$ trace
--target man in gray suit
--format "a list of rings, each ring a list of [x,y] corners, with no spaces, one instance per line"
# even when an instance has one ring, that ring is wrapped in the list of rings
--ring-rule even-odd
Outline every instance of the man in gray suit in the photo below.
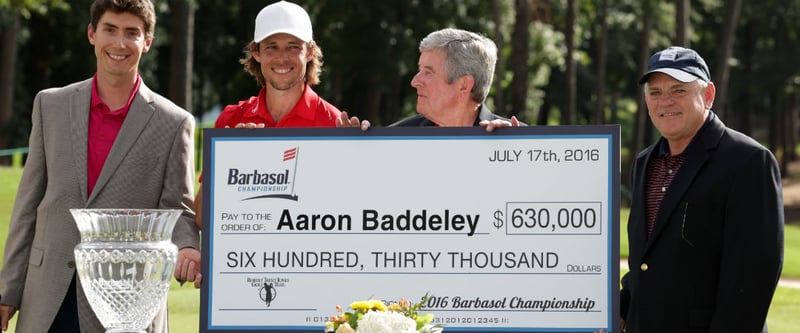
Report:
[[[192,115],[149,89],[138,74],[139,59],[151,47],[156,13],[150,0],[96,0],[91,8],[91,22],[88,27],[88,38],[97,58],[97,72],[92,78],[61,88],[43,90],[36,96],[33,106],[29,152],[12,214],[0,277],[0,323],[6,331],[9,319],[19,312],[16,329],[21,332],[105,332],[103,327],[88,304],[75,270],[73,249],[81,239],[68,209],[73,208],[150,208],[181,209],[184,213],[173,231],[173,241],[179,248],[179,260],[199,260],[199,235],[193,221],[193,145],[194,119]],[[152,332],[168,331],[165,303],[148,330]]]

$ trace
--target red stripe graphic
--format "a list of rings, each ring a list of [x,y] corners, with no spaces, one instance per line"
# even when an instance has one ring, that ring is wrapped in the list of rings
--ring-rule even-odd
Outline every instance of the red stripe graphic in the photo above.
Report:
[[[297,154],[297,147],[284,151],[283,157],[283,161],[285,161],[290,160],[295,158]]]

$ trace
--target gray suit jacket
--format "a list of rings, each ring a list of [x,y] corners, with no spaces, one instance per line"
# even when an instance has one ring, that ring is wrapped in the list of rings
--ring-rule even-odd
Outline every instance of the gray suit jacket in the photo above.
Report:
[[[87,140],[92,78],[65,87],[43,90],[36,96],[33,106],[29,152],[13,209],[0,277],[0,303],[18,307],[17,332],[46,332],[58,311],[75,271],[73,249],[80,241],[79,233],[68,209],[73,208],[171,208],[185,211],[173,231],[173,241],[179,248],[199,246],[199,235],[194,223],[193,201],[194,185],[194,119],[191,114],[141,84],[92,192],[87,194]],[[82,332],[105,332],[88,304],[78,280],[78,308]],[[165,305],[149,331],[167,332]]]

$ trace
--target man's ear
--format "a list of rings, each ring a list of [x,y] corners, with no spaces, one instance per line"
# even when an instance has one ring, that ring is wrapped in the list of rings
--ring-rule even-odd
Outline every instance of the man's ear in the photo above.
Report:
[[[708,82],[708,84],[704,92],[704,97],[703,95],[706,110],[710,110],[712,108],[714,100],[715,100],[715,86],[712,82]]]
[[[87,36],[89,41],[91,45],[93,45],[95,44],[94,40],[95,30],[90,22],[87,27]]]
[[[261,63],[260,56],[260,51],[259,49],[260,47],[258,43],[251,42],[248,46],[248,51],[252,57],[256,62]]]
[[[474,77],[470,75],[465,75],[460,78],[459,79],[459,92],[464,92],[469,95],[474,87],[475,83]]]
[[[144,45],[143,49],[143,53],[147,53],[151,47],[153,38],[151,37],[149,38],[145,37]]]
[[[314,56],[314,50],[315,42],[313,41],[306,43],[306,63],[307,63],[313,60]]]

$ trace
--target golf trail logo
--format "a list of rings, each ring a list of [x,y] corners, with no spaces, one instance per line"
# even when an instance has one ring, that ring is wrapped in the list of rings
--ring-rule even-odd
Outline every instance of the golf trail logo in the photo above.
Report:
[[[294,192],[294,185],[295,175],[299,158],[299,147],[294,147],[283,151],[276,164],[270,164],[269,169],[265,170],[254,169],[250,171],[241,170],[237,168],[232,168],[228,169],[227,184],[231,186],[236,186],[236,190],[241,193],[256,194],[256,195],[244,198],[242,201],[246,200],[261,199],[284,199],[298,201],[298,197]]]
[[[278,289],[287,287],[290,283],[290,279],[286,277],[265,277],[247,277],[245,283],[252,287],[255,292],[255,296],[259,301],[259,302],[269,308],[276,299],[278,294]]]
[[[270,306],[272,301],[275,300],[277,294],[275,289],[272,283],[264,283],[262,287],[259,290],[259,296],[262,302],[268,307]]]

